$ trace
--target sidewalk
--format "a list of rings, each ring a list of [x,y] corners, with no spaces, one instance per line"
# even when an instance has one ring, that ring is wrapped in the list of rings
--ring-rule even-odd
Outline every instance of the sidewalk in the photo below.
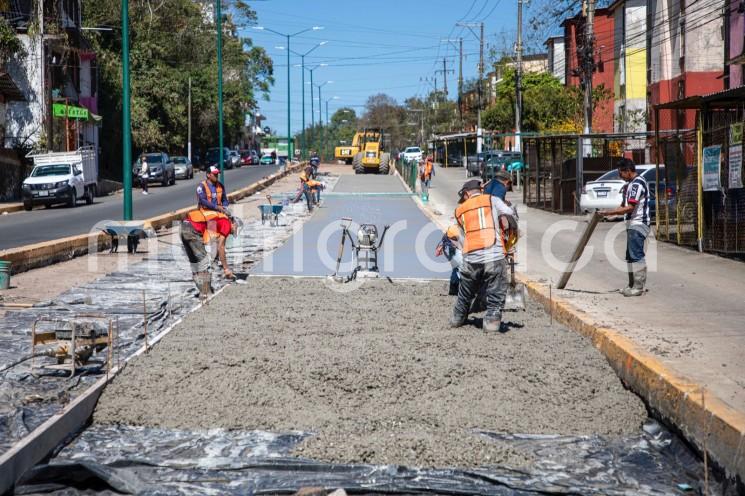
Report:
[[[662,242],[656,243],[657,271],[649,271],[648,294],[637,298],[626,298],[613,291],[624,286],[627,280],[626,273],[612,267],[604,251],[604,246],[609,230],[623,228],[616,222],[604,222],[599,225],[586,249],[585,256],[593,250],[591,258],[585,267],[575,271],[565,291],[554,290],[554,295],[563,298],[601,324],[614,329],[660,360],[664,365],[699,384],[738,411],[745,413],[745,264],[711,255],[699,253]],[[558,280],[564,264],[549,264],[551,254],[560,261],[566,261],[572,252],[586,221],[584,217],[562,216],[523,206],[521,191],[508,193],[508,199],[519,207],[523,240],[519,254],[525,275],[534,281],[555,284]],[[437,168],[430,192],[429,207],[442,222],[451,223],[458,191],[467,178],[463,168]],[[556,228],[557,221],[579,221],[575,230],[563,230],[548,238],[549,228]],[[622,232],[610,245],[621,260],[625,250],[625,237]],[[542,242],[550,246],[547,257],[542,252]],[[647,255],[651,259],[655,247],[651,244]]]

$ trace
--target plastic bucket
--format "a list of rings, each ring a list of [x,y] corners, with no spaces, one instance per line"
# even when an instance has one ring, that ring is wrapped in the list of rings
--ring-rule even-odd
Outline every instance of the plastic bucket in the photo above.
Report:
[[[0,290],[9,289],[10,285],[10,279],[11,273],[10,273],[12,262],[6,261],[0,261]]]

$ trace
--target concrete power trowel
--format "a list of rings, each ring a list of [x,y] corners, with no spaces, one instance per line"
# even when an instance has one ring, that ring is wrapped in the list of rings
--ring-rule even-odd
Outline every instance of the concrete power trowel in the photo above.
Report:
[[[387,231],[390,226],[385,225],[382,234],[378,238],[378,230],[376,226],[372,224],[361,224],[357,232],[357,243],[348,230],[353,219],[346,217],[341,219],[342,234],[339,248],[335,273],[330,278],[337,282],[350,282],[358,277],[367,278],[375,278],[379,277],[378,259],[378,251],[382,245]],[[349,276],[345,277],[339,275],[339,272],[346,239],[348,239],[354,252],[354,257],[353,264],[355,268]]]

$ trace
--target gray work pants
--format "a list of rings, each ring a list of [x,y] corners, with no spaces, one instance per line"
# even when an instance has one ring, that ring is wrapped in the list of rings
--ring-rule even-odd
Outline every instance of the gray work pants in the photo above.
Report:
[[[486,293],[486,316],[501,320],[501,313],[504,306],[508,284],[506,275],[508,265],[506,259],[481,263],[470,263],[464,260],[460,268],[460,280],[458,296],[455,306],[455,315],[467,318],[469,310],[474,299],[483,285]]]

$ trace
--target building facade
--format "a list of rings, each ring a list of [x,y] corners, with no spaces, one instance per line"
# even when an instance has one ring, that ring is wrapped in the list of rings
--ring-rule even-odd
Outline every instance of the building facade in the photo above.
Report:
[[[593,56],[594,66],[592,81],[593,88],[602,88],[610,96],[596,105],[593,112],[592,129],[593,133],[609,133],[614,131],[614,103],[615,69],[614,46],[614,14],[608,9],[604,8],[595,10],[594,32],[595,36]],[[566,62],[565,73],[566,84],[571,86],[582,87],[582,79],[580,51],[583,47],[585,36],[585,17],[579,14],[566,20],[561,25],[564,29],[565,58]]]
[[[727,41],[728,40],[726,59],[727,64],[725,80],[725,84],[727,88],[735,88],[745,84],[744,69],[745,71],[745,1],[741,0],[729,1],[726,13]]]
[[[565,42],[563,36],[555,36],[548,39],[545,44],[547,48],[547,70],[564,84],[566,81],[566,59]]]
[[[724,9],[726,0],[648,0],[647,32],[648,60],[648,99],[650,107],[693,96],[710,94],[724,89]],[[695,128],[695,110],[661,112],[659,126],[661,130]],[[650,119],[650,130],[654,129],[653,119]]]
[[[27,53],[23,60],[8,62],[7,71],[24,96],[24,101],[10,102],[6,107],[6,119],[5,147],[12,147],[19,144],[42,151],[65,151],[87,146],[94,147],[97,157],[99,148],[98,85],[96,57],[83,37],[82,24],[82,8],[80,0],[46,0],[42,2],[11,2],[3,14],[15,30]],[[35,29],[29,29],[35,23]]]

